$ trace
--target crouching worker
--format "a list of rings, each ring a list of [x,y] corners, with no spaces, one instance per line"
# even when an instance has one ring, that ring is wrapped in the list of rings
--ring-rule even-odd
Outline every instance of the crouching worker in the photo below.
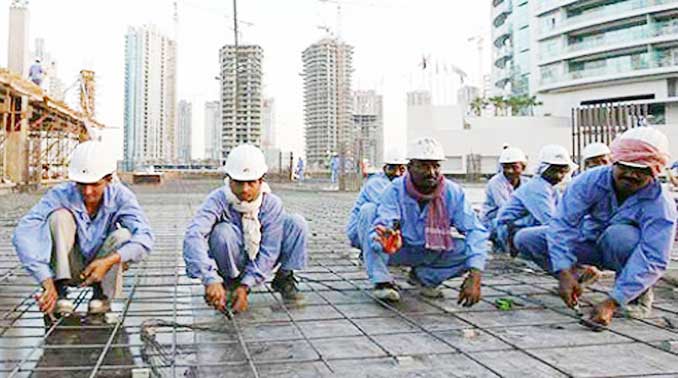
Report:
[[[385,192],[377,210],[377,216],[370,230],[370,236],[363,241],[363,253],[369,279],[375,285],[374,294],[378,299],[396,301],[401,298],[398,289],[388,270],[388,265],[411,266],[409,282],[420,289],[421,295],[432,298],[442,297],[439,287],[445,280],[468,273],[462,285],[459,296],[459,303],[470,307],[481,299],[481,277],[485,264],[487,249],[488,233],[478,219],[460,186],[444,178],[440,170],[440,162],[445,160],[445,155],[439,143],[434,138],[423,138],[414,142],[409,151],[408,173],[403,177],[395,179]],[[464,237],[453,238],[452,227],[456,228]]]
[[[70,182],[59,185],[48,191],[36,205],[20,221],[15,230],[13,241],[18,256],[24,267],[42,286],[44,290],[37,301],[41,311],[50,315],[54,312],[67,316],[75,310],[74,303],[68,297],[68,286],[92,286],[93,292],[88,308],[90,314],[106,313],[110,308],[110,299],[120,293],[122,282],[122,264],[139,261],[151,250],[154,240],[151,229],[133,193],[123,185],[112,181],[116,166],[115,157],[103,143],[96,141],[88,141],[78,145],[72,155],[68,171]]]
[[[584,170],[592,169],[599,166],[607,166],[611,164],[611,158],[610,154],[611,152],[608,146],[603,143],[597,142],[588,144],[583,150],[582,155],[582,159],[584,163]]]
[[[515,190],[528,181],[528,179],[522,175],[526,167],[527,159],[523,151],[518,148],[512,147],[507,147],[502,150],[499,160],[501,171],[493,176],[488,182],[486,189],[486,198],[483,204],[480,216],[481,221],[490,233],[490,239],[495,245],[498,244],[495,228],[498,213],[502,206],[506,204]]]
[[[346,228],[346,233],[352,247],[356,248],[360,248],[362,238],[364,238],[365,230],[369,229],[375,217],[377,204],[382,196],[383,192],[395,178],[400,177],[406,172],[406,165],[408,162],[403,152],[394,148],[388,152],[384,162],[383,171],[370,177],[366,182],[361,190],[352,210]]]
[[[573,164],[570,159],[568,151],[563,146],[553,145],[546,145],[540,151],[537,175],[515,191],[509,200],[499,211],[497,218],[497,238],[504,251],[515,257],[523,247],[524,242],[530,240],[528,235],[548,225],[554,213],[560,195],[556,187],[566,176]]]
[[[575,306],[582,290],[577,278],[575,264],[587,264],[615,271],[616,275],[615,285],[608,298],[594,307],[591,320],[602,325],[609,324],[615,311],[620,310],[627,315],[641,318],[650,315],[653,298],[652,288],[664,273],[668,265],[675,232],[676,210],[673,200],[662,186],[657,177],[667,162],[669,142],[665,135],[652,127],[640,127],[627,131],[615,140],[611,146],[613,166],[601,167],[586,171],[576,178],[566,190],[548,230],[539,236],[538,243],[532,243],[530,253],[536,262],[555,273],[559,280],[559,294],[569,307]]]
[[[273,194],[264,179],[267,168],[263,152],[252,145],[243,144],[232,150],[228,156],[225,166],[227,176],[226,185],[213,191],[203,203],[186,231],[183,250],[188,277],[201,279],[204,286],[206,301],[220,311],[225,311],[229,301],[233,312],[245,312],[248,307],[248,294],[251,288],[262,283],[279,267],[272,282],[272,288],[281,294],[284,300],[294,300],[300,298],[293,271],[304,268],[307,260],[307,223],[301,216],[285,213],[280,198]]]

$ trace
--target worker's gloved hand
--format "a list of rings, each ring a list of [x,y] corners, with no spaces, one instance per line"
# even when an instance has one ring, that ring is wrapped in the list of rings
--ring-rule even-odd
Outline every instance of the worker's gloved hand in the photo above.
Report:
[[[465,307],[470,307],[479,302],[481,295],[481,283],[482,275],[481,271],[475,269],[471,269],[468,275],[465,279],[461,286],[458,300],[458,304],[460,304]]]
[[[616,301],[611,298],[609,298],[594,307],[591,316],[591,321],[605,326],[609,325],[611,323],[615,310],[619,307]]]
[[[578,298],[582,295],[582,290],[576,278],[571,269],[566,269],[559,272],[559,294],[561,298],[565,303],[568,307],[573,308],[578,304]]]
[[[83,280],[82,287],[93,285],[92,284],[101,282],[106,274],[115,264],[120,262],[120,256],[117,252],[107,256],[98,258],[91,262],[83,271],[80,277]]]
[[[246,286],[240,285],[233,291],[232,298],[232,310],[236,313],[240,313],[245,312],[248,308],[248,289]]]
[[[402,235],[400,230],[395,230],[389,229],[381,225],[377,225],[375,229],[377,234],[376,238],[382,247],[385,253],[389,254],[393,254],[397,252],[402,246]]]
[[[215,308],[220,311],[224,311],[226,307],[226,291],[223,286],[222,282],[213,283],[205,286],[205,299],[207,303]]]
[[[40,311],[46,314],[52,314],[55,308],[58,296],[58,294],[54,282],[52,278],[48,278],[42,282],[43,292],[35,297],[36,298]]]

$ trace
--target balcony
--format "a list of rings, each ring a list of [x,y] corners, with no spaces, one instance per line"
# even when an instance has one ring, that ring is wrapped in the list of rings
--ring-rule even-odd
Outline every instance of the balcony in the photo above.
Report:
[[[509,46],[503,46],[502,48],[495,50],[494,59],[495,57],[494,63],[497,68],[504,68],[508,62],[512,59],[513,53],[513,49]]]
[[[510,36],[512,31],[512,22],[506,22],[502,24],[502,25],[495,29],[493,34],[495,37],[494,43],[495,47],[500,48]]]
[[[599,82],[605,82],[629,79],[646,76],[657,76],[678,73],[678,48],[671,49],[655,50],[652,54],[648,53],[629,55],[583,63],[575,70],[570,65],[570,71],[557,73],[551,72],[547,75],[542,74],[540,92],[581,85],[587,85]]]
[[[577,15],[569,17],[561,21],[552,29],[546,30],[541,32],[540,39],[544,39],[573,30],[589,26],[600,25],[612,21],[626,18],[645,13],[645,7],[649,11],[655,12],[671,8],[678,4],[678,0],[630,0],[603,6],[589,10]],[[666,7],[660,7],[666,5]]]
[[[569,45],[564,48],[552,48],[547,51],[545,47],[540,48],[540,64],[543,65],[562,60],[571,59],[587,55],[598,54],[604,52],[631,48],[633,47],[668,42],[678,39],[678,19],[661,22],[650,25],[637,26],[626,29],[623,29],[588,37],[580,42],[574,43]]]

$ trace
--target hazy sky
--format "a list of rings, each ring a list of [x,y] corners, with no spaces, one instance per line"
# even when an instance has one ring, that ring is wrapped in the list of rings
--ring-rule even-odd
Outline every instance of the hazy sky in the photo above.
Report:
[[[342,0],[340,23],[334,0],[238,0],[238,15],[241,22],[242,42],[262,45],[264,52],[264,95],[275,98],[278,145],[303,153],[303,112],[301,51],[327,34],[319,26],[339,27],[340,37],[355,47],[353,89],[375,89],[384,95],[386,143],[403,143],[405,139],[406,109],[406,92],[421,86],[421,71],[418,66],[424,55],[429,56],[433,65],[439,60],[442,73],[444,63],[462,68],[474,83],[479,78],[479,61],[477,45],[467,39],[480,34],[485,38],[483,72],[489,72],[490,0]],[[80,68],[94,69],[97,75],[97,118],[106,125],[119,128],[110,132],[111,141],[121,150],[124,91],[124,38],[128,25],[155,24],[168,35],[178,34],[178,99],[185,99],[193,103],[193,157],[202,157],[204,146],[204,102],[219,99],[219,84],[214,78],[218,73],[218,48],[233,41],[232,0],[178,0],[179,18],[178,28],[173,24],[173,0],[30,0],[30,44],[32,49],[36,37],[45,38],[46,48],[59,65],[59,75],[68,85],[75,81]],[[6,66],[7,54],[9,0],[0,0],[0,65]],[[459,82],[451,78],[445,82],[455,85]],[[75,101],[74,93],[70,93],[68,100]],[[442,90],[451,94],[456,88]]]

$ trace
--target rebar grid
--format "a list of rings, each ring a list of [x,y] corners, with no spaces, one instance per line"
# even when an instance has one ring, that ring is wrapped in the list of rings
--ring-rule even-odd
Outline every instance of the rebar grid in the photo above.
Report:
[[[278,191],[288,210],[299,212],[306,216],[311,227],[309,267],[299,274],[300,287],[308,298],[303,304],[284,303],[268,285],[252,290],[250,312],[229,319],[204,304],[202,284],[186,278],[181,255],[181,243],[185,226],[208,191],[203,183],[181,181],[162,188],[135,187],[156,232],[156,248],[144,263],[132,267],[126,274],[125,301],[116,301],[119,320],[112,325],[103,324],[67,325],[58,323],[47,329],[33,299],[37,287],[18,264],[8,239],[12,228],[0,225],[0,374],[50,376],[67,373],[76,376],[111,376],[145,367],[162,376],[209,376],[211,371],[236,376],[267,376],[309,372],[363,375],[367,372],[423,372],[455,367],[467,369],[469,375],[490,376],[525,376],[529,373],[508,370],[491,356],[517,356],[525,366],[538,366],[543,376],[579,376],[573,368],[552,357],[565,350],[575,353],[591,349],[593,353],[611,348],[634,348],[647,347],[663,361],[652,370],[646,366],[654,362],[642,348],[633,363],[647,361],[642,370],[625,367],[606,373],[592,366],[587,376],[653,376],[678,374],[678,359],[658,346],[658,342],[678,339],[676,330],[661,322],[662,316],[641,321],[618,319],[614,321],[659,336],[649,337],[612,326],[604,339],[583,328],[573,312],[549,300],[556,297],[547,289],[556,282],[547,276],[491,263],[484,277],[482,302],[469,310],[452,304],[461,280],[453,278],[444,285],[446,300],[427,300],[405,284],[402,290],[404,303],[394,305],[375,301],[363,268],[344,240],[343,226],[353,198],[349,196]],[[575,342],[553,340],[539,347],[529,336],[524,340],[515,336],[527,328],[551,330],[551,326],[581,335]],[[64,340],[46,341],[56,333],[100,332],[106,336],[102,342],[69,343]],[[44,365],[45,358],[62,351],[77,355],[89,350],[99,350],[93,357],[51,365]],[[142,339],[143,323],[156,318],[165,325],[154,328],[155,350]],[[511,311],[501,312],[492,305],[495,298],[510,297],[524,305]],[[678,307],[660,299],[654,309],[662,315],[678,318]],[[129,350],[128,361],[108,361],[119,350]],[[87,298],[87,289],[76,293],[81,305]],[[464,330],[475,330],[478,336],[465,338]],[[400,282],[406,273],[393,269]],[[591,296],[604,291],[602,287],[594,287]],[[130,340],[117,341],[120,333]]]

